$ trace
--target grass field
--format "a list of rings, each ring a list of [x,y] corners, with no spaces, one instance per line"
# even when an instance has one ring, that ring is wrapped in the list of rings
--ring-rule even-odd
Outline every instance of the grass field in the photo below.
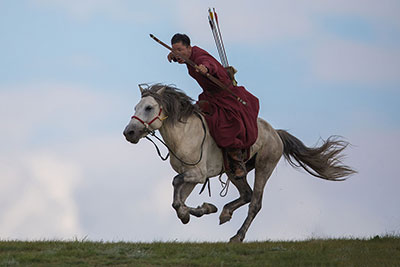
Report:
[[[367,240],[349,239],[327,240],[312,240],[296,242],[251,242],[240,244],[218,243],[180,243],[176,242],[158,243],[134,243],[118,242],[114,243],[82,241],[65,242],[61,241],[41,241],[33,242],[11,241],[0,241],[0,266],[23,266],[27,265],[36,266],[68,266],[72,265],[93,266],[105,265],[116,266],[400,266],[400,237],[377,237]]]

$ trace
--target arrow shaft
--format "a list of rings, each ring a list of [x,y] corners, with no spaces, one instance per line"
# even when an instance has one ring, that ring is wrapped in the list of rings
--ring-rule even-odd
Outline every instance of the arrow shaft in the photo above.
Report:
[[[226,62],[226,66],[224,67],[228,67],[229,65],[227,58],[225,49],[223,41],[222,36],[220,29],[218,18],[218,16],[215,10],[215,8],[213,9],[215,20],[216,20],[217,30],[220,42],[221,49],[223,53],[225,64]]]

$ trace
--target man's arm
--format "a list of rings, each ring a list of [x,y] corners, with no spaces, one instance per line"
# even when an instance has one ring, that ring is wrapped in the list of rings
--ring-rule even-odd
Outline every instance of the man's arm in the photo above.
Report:
[[[199,67],[202,66],[200,71],[203,75],[204,74],[208,73],[212,75],[216,74],[218,67],[211,59],[205,56],[199,58],[197,64],[198,62]],[[203,72],[204,71],[206,72]]]

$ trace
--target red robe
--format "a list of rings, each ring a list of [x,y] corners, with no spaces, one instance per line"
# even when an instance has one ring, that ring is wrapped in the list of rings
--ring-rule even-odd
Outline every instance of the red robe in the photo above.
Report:
[[[193,45],[190,60],[194,61],[197,65],[201,64],[207,67],[209,73],[217,78],[234,92],[238,96],[248,103],[246,106],[239,102],[232,94],[227,91],[222,89],[212,82],[205,76],[198,72],[191,66],[187,64],[189,75],[193,77],[198,83],[202,87],[203,91],[199,96],[199,104],[201,108],[206,114],[205,118],[207,122],[211,135],[215,140],[218,146],[222,148],[234,148],[247,149],[256,141],[258,133],[257,124],[257,120],[259,109],[259,103],[258,99],[250,93],[242,86],[234,86],[231,81],[226,70],[217,60],[204,50]]]

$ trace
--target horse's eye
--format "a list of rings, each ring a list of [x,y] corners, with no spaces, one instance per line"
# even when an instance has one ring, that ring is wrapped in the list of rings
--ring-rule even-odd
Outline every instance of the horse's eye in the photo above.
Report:
[[[148,112],[152,110],[153,108],[150,106],[146,106],[145,111]]]

